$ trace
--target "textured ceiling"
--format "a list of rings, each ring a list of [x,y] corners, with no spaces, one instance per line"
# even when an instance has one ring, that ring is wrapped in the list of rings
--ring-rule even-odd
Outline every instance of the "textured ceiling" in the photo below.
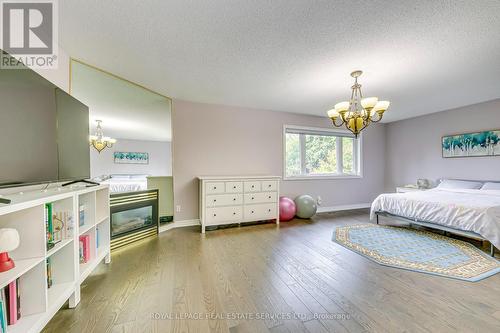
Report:
[[[356,68],[366,72],[360,79],[366,96],[373,95],[392,101],[392,106],[386,115],[388,122],[500,97],[500,1],[426,1],[402,0],[398,1],[228,0],[195,1],[187,0],[145,0],[141,1],[65,0],[59,2],[60,45],[72,56],[144,85],[165,95],[186,100],[321,115],[336,102],[347,99],[352,82],[349,73]]]

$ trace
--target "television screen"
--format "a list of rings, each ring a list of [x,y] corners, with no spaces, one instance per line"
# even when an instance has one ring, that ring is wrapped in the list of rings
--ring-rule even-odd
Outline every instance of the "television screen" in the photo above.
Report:
[[[90,177],[90,156],[88,140],[89,134],[89,108],[30,69],[24,69],[0,69],[0,187],[4,187],[79,179],[85,179]]]

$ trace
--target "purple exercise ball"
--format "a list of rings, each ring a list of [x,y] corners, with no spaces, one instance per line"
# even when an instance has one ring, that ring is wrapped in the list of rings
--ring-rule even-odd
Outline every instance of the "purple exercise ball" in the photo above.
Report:
[[[293,219],[296,213],[296,205],[294,201],[290,198],[282,196],[279,199],[279,213],[280,221],[284,222]]]

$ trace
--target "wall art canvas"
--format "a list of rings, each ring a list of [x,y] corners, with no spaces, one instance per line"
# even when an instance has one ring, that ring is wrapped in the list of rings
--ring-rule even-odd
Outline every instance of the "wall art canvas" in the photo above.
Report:
[[[149,164],[149,153],[141,152],[114,152],[114,163],[119,164]]]
[[[489,131],[486,131],[446,136],[442,137],[442,155],[444,158],[465,157],[492,156],[500,156],[500,130],[493,130]]]

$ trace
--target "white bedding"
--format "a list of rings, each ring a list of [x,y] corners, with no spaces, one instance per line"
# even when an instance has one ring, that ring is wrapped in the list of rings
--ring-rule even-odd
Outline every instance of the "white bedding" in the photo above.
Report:
[[[456,229],[475,232],[492,243],[496,248],[500,248],[500,190],[448,189],[436,189],[431,190],[400,193],[381,194],[372,202],[370,219],[375,217],[375,212],[380,211],[412,219],[438,224]]]

